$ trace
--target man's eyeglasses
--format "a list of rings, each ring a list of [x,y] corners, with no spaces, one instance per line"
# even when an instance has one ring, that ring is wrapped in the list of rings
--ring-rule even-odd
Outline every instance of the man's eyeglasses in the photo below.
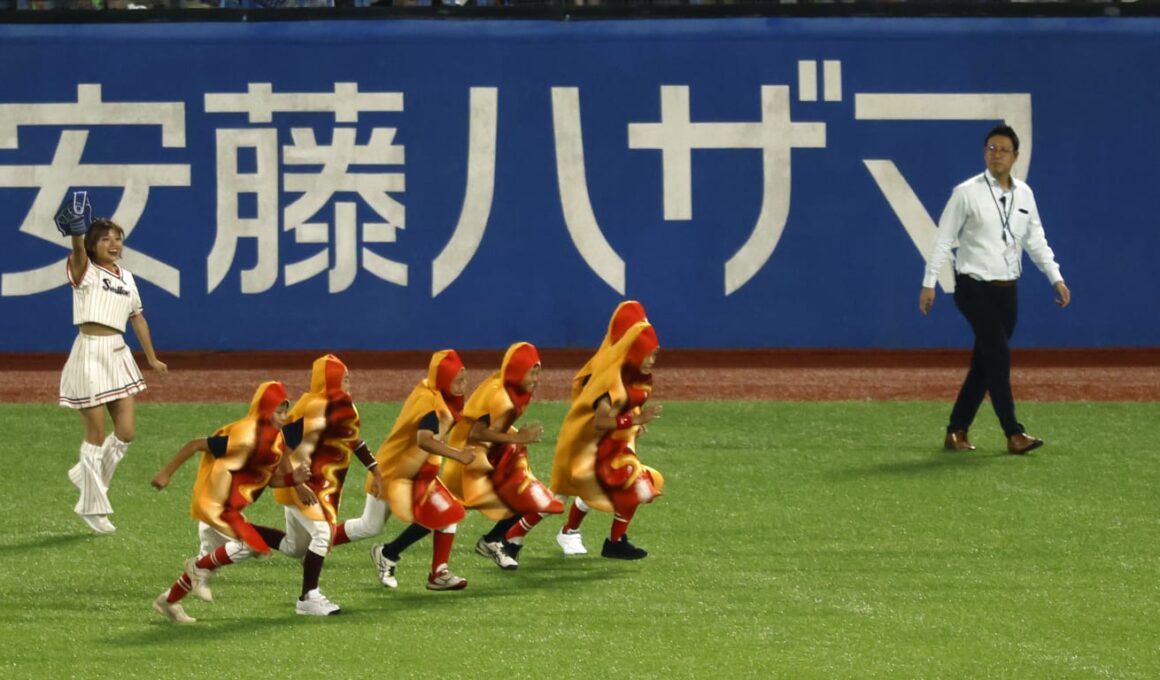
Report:
[[[1005,155],[1013,153],[1013,149],[1009,148],[1002,148],[996,145],[992,144],[988,144],[985,148],[987,152],[998,155]]]

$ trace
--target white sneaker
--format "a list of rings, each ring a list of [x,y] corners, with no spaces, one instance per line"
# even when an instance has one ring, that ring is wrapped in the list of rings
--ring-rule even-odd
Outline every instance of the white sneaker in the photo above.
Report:
[[[383,586],[394,589],[398,586],[396,575],[397,562],[389,559],[383,553],[383,544],[374,544],[371,549],[371,557],[378,571],[379,581]]]
[[[152,605],[153,609],[175,623],[182,624],[196,623],[196,619],[187,615],[180,603],[169,603],[167,600],[169,590],[164,591],[154,600]]]
[[[116,532],[116,527],[109,521],[105,515],[79,515],[93,531],[99,534],[110,534]]]
[[[519,567],[519,563],[504,551],[502,541],[491,542],[487,541],[483,536],[477,542],[475,546],[475,552],[482,556],[491,558],[501,569],[508,570],[513,570]]]
[[[296,604],[296,611],[299,615],[322,616],[336,615],[341,611],[340,607],[333,603],[317,589],[309,592],[305,600],[298,600]]]
[[[190,593],[199,599],[206,602],[214,602],[212,591],[209,587],[209,581],[213,574],[212,570],[197,568],[196,563],[199,558],[195,556],[190,558],[185,562],[184,569],[185,574],[189,577],[191,584],[191,588]]]
[[[468,584],[467,580],[451,573],[445,565],[436,573],[429,576],[426,588],[429,590],[441,591],[448,590],[460,590],[466,588]]]
[[[565,556],[574,555],[587,554],[587,551],[582,542],[581,533],[575,530],[569,530],[568,532],[560,531],[556,537],[556,541],[563,551]]]

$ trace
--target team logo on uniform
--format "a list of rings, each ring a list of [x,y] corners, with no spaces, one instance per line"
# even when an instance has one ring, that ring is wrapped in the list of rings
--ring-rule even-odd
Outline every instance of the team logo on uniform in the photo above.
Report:
[[[101,278],[102,284],[105,291],[113,293],[117,295],[126,296],[130,296],[130,292],[123,286],[119,284],[114,284],[111,279],[105,278]]]

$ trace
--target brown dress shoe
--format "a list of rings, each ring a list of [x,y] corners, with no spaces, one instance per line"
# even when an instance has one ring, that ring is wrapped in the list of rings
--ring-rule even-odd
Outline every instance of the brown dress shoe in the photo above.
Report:
[[[947,433],[944,444],[945,449],[953,451],[973,451],[976,447],[971,444],[967,437],[967,431],[963,430],[955,430]]]
[[[1017,433],[1008,437],[1008,451],[1013,454],[1025,454],[1035,449],[1040,447],[1044,444],[1044,440],[1022,433]]]

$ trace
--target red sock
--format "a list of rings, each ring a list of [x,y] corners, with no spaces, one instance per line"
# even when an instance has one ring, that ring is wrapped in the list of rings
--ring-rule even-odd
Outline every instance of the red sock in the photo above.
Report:
[[[522,516],[519,522],[512,526],[506,534],[505,539],[510,541],[515,538],[521,538],[527,535],[527,533],[543,519],[544,515],[540,513],[530,513]]]
[[[212,552],[198,559],[195,565],[197,568],[212,571],[217,569],[218,567],[233,564],[233,560],[229,558],[225,545],[219,547]]]
[[[431,573],[434,574],[437,568],[448,563],[452,545],[455,537],[455,533],[446,533],[435,531],[433,538],[433,556]]]
[[[625,534],[634,514],[634,510],[625,516],[618,513],[614,514],[614,520],[611,528],[609,540],[613,543],[618,543]]]
[[[333,544],[335,546],[345,544],[350,542],[345,529],[345,522],[337,526],[334,533]]]
[[[172,603],[178,602],[186,596],[190,591],[192,586],[188,576],[183,572],[177,581],[170,588],[167,598],[167,602]]]
[[[580,525],[586,516],[587,512],[579,509],[576,501],[574,500],[570,510],[568,518],[562,529],[562,532],[574,531],[579,529]]]

